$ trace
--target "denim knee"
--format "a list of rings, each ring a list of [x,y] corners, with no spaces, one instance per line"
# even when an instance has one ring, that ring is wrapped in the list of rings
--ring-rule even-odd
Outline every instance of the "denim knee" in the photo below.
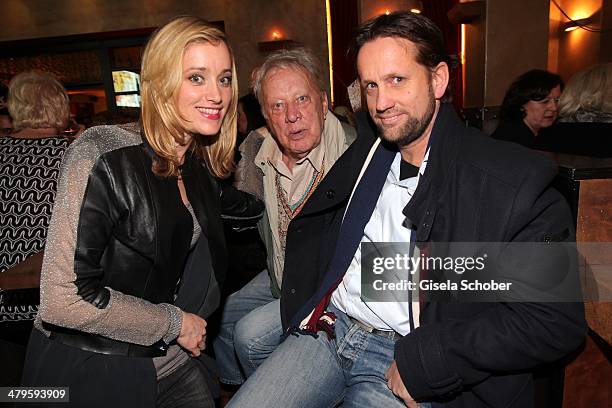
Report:
[[[249,321],[249,319],[243,318],[234,324],[234,334],[233,338],[234,342],[234,346],[238,355],[245,354],[254,346],[258,343],[260,335],[256,322]]]
[[[258,322],[257,319],[243,319],[237,323],[234,333],[234,345],[237,356],[246,377],[249,377],[279,345],[282,332],[282,328],[271,327],[265,324],[256,324],[264,322]]]

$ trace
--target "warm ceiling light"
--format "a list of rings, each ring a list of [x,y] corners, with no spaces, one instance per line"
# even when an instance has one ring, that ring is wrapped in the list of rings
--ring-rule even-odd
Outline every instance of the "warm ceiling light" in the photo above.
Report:
[[[421,12],[421,10],[416,8],[413,8],[409,10],[413,13],[420,14]]]
[[[271,34],[271,35],[274,40],[278,40],[278,39],[282,38],[282,37],[281,33],[277,31],[273,31]]]

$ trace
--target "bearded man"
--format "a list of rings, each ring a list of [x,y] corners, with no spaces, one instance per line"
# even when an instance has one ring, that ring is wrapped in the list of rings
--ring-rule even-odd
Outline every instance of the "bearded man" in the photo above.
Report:
[[[556,173],[556,166],[541,155],[517,145],[494,140],[473,129],[466,128],[446,100],[451,60],[446,53],[440,30],[426,17],[411,13],[393,13],[366,23],[356,33],[358,79],[366,95],[368,112],[377,129],[377,135],[363,119],[358,127],[358,138],[341,157],[289,227],[286,244],[284,276],[281,299],[281,316],[286,339],[235,395],[229,406],[304,407],[438,407],[534,407],[534,370],[542,364],[558,360],[577,348],[586,334],[581,302],[449,302],[420,301],[420,297],[394,301],[369,301],[364,294],[365,248],[398,242],[422,250],[434,243],[529,243],[567,240],[572,238],[572,218],[563,197],[549,186]],[[507,268],[509,282],[521,277],[522,269]],[[575,271],[558,268],[557,273],[575,279]]]

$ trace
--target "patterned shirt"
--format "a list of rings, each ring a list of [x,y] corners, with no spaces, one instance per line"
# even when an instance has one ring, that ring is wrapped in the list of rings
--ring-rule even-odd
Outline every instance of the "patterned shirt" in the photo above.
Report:
[[[63,137],[53,137],[37,139],[26,139],[7,137],[1,137],[0,142],[0,273],[21,262],[29,256],[41,251],[44,246],[56,192],[59,169],[64,152],[70,143],[70,139]]]

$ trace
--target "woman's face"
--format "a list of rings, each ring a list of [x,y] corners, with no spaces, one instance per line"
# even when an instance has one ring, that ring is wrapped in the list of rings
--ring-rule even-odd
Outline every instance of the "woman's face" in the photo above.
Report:
[[[200,42],[188,45],[184,52],[182,60],[182,80],[176,100],[178,111],[182,118],[187,121],[188,125],[186,130],[190,132],[209,136],[216,135],[219,131],[232,99],[232,65],[229,51],[226,45],[222,42],[216,45],[210,43]]]
[[[557,86],[551,90],[547,97],[540,101],[528,101],[523,107],[526,113],[524,120],[530,129],[536,134],[543,128],[551,126],[557,118],[558,110],[558,104],[561,91],[560,86]]]

